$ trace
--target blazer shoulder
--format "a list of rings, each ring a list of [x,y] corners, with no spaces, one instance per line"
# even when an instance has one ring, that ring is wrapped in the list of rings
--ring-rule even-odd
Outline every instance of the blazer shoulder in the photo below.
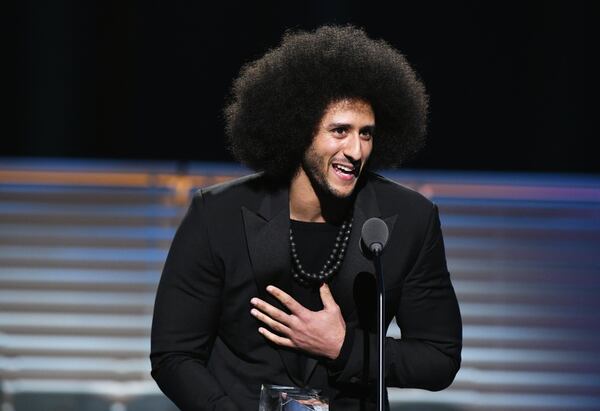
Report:
[[[395,209],[400,205],[405,206],[410,209],[415,210],[422,210],[428,212],[434,207],[434,203],[428,198],[417,191],[376,173],[371,172],[369,176],[369,181],[372,185],[377,196],[382,210],[389,208]]]
[[[262,179],[262,173],[256,173],[232,179],[228,181],[197,189],[193,196],[217,197],[221,195],[226,195],[233,192],[234,194],[242,190],[248,186],[252,186],[256,181]]]
[[[233,210],[238,210],[242,206],[251,207],[259,203],[270,189],[271,185],[264,176],[263,173],[256,173],[233,179],[223,183],[201,188],[195,191],[193,195],[192,202],[197,203],[202,203],[203,207],[222,211]]]

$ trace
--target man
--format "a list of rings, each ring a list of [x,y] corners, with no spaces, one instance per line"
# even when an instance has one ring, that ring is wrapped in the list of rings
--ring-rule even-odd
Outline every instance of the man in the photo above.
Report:
[[[398,164],[422,145],[426,122],[427,100],[424,89],[403,56],[386,43],[369,39],[361,29],[325,26],[313,32],[288,33],[280,46],[243,68],[232,89],[232,98],[226,110],[228,135],[236,157],[261,173],[197,192],[174,239],[157,292],[152,333],[152,374],[160,387],[182,410],[256,410],[262,384],[305,386],[321,390],[333,410],[375,409],[376,331],[375,291],[372,264],[359,251],[360,228],[369,217],[381,217],[387,224],[391,234],[382,258],[386,279],[386,325],[395,316],[402,333],[402,339],[386,339],[386,385],[439,390],[449,386],[460,366],[461,324],[458,306],[447,269],[437,208],[429,200],[366,169]]]

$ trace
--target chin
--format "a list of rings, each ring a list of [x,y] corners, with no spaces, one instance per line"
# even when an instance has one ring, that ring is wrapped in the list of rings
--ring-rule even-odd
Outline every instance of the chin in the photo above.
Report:
[[[329,190],[329,192],[331,195],[333,197],[340,200],[349,198],[352,194],[352,191],[348,192],[346,191],[342,192],[338,190]]]
[[[347,181],[342,183],[338,180],[335,174],[332,177],[331,174],[326,182],[326,187],[328,192],[334,197],[340,199],[344,199],[349,197],[353,194],[357,184],[359,177],[354,177],[351,181]]]
[[[349,197],[353,194],[356,185],[356,181],[351,185],[346,185],[342,187],[337,186],[332,184],[327,184],[327,191],[334,197],[340,199],[345,199]]]

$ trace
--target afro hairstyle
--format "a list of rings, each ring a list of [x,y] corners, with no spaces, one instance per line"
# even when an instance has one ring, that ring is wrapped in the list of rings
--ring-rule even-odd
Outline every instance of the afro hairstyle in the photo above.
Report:
[[[375,115],[376,125],[372,154],[368,166],[373,169],[398,166],[422,147],[425,141],[428,101],[424,86],[403,55],[383,40],[371,40],[363,30],[350,26],[323,26],[312,32],[300,31],[286,33],[279,46],[267,52],[262,58],[244,65],[234,82],[224,111],[230,148],[237,159],[253,169],[278,179],[289,179],[295,174],[329,104],[340,99],[357,98],[370,102]]]

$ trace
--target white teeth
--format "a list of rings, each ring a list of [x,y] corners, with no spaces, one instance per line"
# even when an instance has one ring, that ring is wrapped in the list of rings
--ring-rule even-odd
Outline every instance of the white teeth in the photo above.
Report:
[[[353,172],[353,168],[352,168],[337,164],[335,164],[335,167],[346,173],[351,173]]]

